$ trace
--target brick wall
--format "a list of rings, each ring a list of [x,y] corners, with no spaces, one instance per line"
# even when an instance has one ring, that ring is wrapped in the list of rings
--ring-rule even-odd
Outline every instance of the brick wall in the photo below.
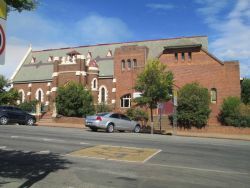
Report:
[[[218,60],[206,52],[202,50],[196,50],[192,52],[192,57],[190,60],[188,57],[188,51],[185,51],[185,60],[182,60],[181,54],[184,51],[175,50],[176,51],[167,52],[163,53],[159,58],[161,62],[167,65],[170,70],[174,73],[174,84],[180,87],[188,83],[194,82],[198,82],[204,87],[208,88],[209,92],[212,88],[216,88],[217,92],[217,103],[210,105],[212,111],[210,116],[209,123],[216,123],[217,119],[216,116],[218,115],[220,107],[223,101],[223,99],[229,96],[240,96],[240,83],[239,66],[238,62],[227,62],[223,63]],[[178,60],[175,59],[175,53],[178,53]]]
[[[120,97],[121,97],[126,94],[131,94],[131,97],[134,92],[135,92],[133,88],[138,74],[139,73],[143,70],[146,60],[147,56],[148,48],[143,46],[123,46],[121,47],[116,49],[114,55],[114,77],[116,80],[116,97],[115,95],[116,104],[115,106],[117,111],[125,111],[126,109],[120,107]],[[128,67],[128,60],[130,60],[132,64],[132,66],[130,70]],[[137,65],[137,67],[133,67],[133,60],[136,59]],[[125,62],[125,67],[126,68],[122,69],[122,63],[123,59]]]

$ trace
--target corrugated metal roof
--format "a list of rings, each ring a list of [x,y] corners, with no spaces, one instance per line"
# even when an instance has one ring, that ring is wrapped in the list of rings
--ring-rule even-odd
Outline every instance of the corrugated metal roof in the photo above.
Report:
[[[88,52],[91,52],[92,58],[97,60],[99,67],[100,72],[99,73],[100,76],[110,76],[114,75],[114,63],[112,58],[106,58],[107,55],[110,49],[114,55],[114,49],[127,45],[131,45],[146,46],[149,48],[149,52],[148,57],[153,58],[157,57],[164,49],[164,47],[171,46],[183,45],[196,44],[201,44],[203,49],[207,51],[208,45],[208,40],[206,36],[200,36],[196,37],[187,37],[171,39],[165,39],[144,41],[132,42],[117,43],[107,44],[94,45],[90,46],[84,46],[68,48],[54,49],[39,51],[33,51],[29,54],[24,63],[19,70],[16,75],[13,79],[13,82],[29,81],[42,80],[47,80],[52,79],[53,67],[53,62],[48,62],[49,56],[57,57],[66,56],[66,54],[75,50],[76,51],[86,56],[87,56]],[[30,63],[33,56],[35,59],[35,63],[33,64]],[[98,59],[102,59],[99,62]]]

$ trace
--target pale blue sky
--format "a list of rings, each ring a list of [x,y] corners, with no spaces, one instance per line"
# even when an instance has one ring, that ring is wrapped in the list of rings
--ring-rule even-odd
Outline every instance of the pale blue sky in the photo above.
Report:
[[[61,0],[41,0],[37,10],[30,12],[11,12],[8,17],[7,24],[7,42],[6,65],[0,67],[0,73],[9,78],[31,43],[33,49],[42,49],[83,45],[88,44],[129,41],[149,39],[169,38],[174,37],[186,36],[207,35],[209,39],[209,51],[222,60],[239,60],[241,64],[241,76],[250,77],[250,4],[250,0],[161,0],[128,0],[124,1],[112,0],[73,0],[69,1]]]

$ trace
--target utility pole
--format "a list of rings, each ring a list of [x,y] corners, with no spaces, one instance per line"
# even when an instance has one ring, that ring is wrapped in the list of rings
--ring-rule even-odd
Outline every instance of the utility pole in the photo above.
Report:
[[[177,105],[178,107],[177,98],[177,92],[178,91],[174,90],[174,99],[173,97],[174,101],[174,107],[173,122],[173,135],[176,135],[177,133]]]

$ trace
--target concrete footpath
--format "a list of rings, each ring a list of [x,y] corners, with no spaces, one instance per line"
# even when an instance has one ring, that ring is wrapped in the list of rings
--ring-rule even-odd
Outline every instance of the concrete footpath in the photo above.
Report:
[[[178,130],[176,134],[177,136],[196,137],[213,138],[224,139],[243,140],[250,141],[250,135],[248,134],[235,134],[217,133],[210,133],[206,132],[202,133],[203,132],[198,132],[180,131]],[[78,124],[60,123],[39,123],[38,121],[37,126],[55,127],[70,128],[87,129],[84,124]],[[173,135],[173,131],[171,130],[170,130],[166,132],[166,135]],[[149,133],[144,133],[147,134]]]

